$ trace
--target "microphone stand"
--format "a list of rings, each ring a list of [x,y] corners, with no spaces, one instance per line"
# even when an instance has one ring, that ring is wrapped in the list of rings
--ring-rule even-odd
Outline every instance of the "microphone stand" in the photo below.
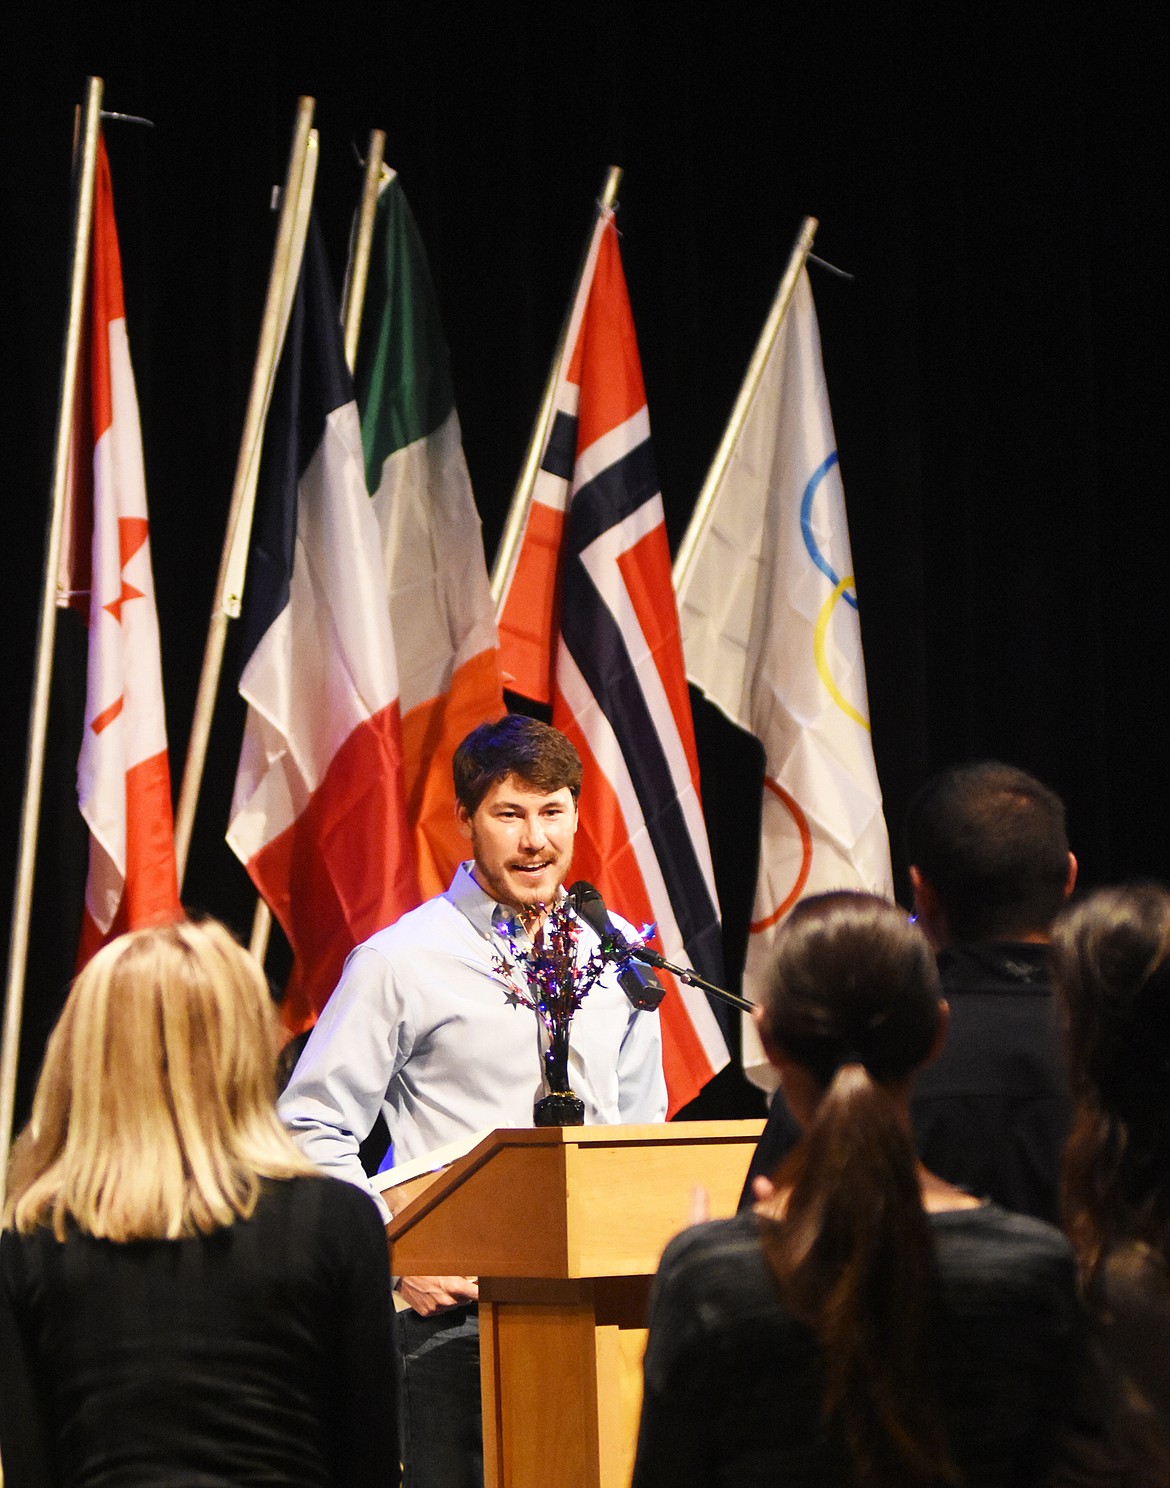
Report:
[[[669,972],[678,980],[712,995],[745,1012],[754,1012],[757,1005],[739,995],[720,987],[705,979],[692,969],[671,963],[659,954],[645,946],[631,945],[627,947],[632,958],[652,967]]]

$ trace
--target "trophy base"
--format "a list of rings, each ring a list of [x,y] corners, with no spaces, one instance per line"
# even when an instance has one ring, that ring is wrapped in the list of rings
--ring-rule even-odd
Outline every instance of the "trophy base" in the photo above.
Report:
[[[584,1124],[584,1105],[580,1098],[571,1092],[555,1092],[543,1097],[536,1102],[534,1108],[534,1125],[538,1127],[580,1126]]]

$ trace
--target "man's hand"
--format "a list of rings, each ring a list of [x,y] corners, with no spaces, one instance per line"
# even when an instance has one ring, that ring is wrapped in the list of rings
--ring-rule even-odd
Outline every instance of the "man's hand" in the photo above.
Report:
[[[477,1278],[457,1276],[424,1276],[400,1277],[396,1288],[404,1300],[420,1316],[429,1317],[466,1302],[479,1300]]]

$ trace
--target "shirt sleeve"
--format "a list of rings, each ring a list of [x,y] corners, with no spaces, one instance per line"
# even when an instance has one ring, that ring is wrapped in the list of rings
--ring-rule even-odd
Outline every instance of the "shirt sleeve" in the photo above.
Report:
[[[352,1183],[374,1198],[386,1221],[390,1215],[381,1199],[370,1187],[359,1157],[359,1145],[373,1127],[391,1079],[404,1062],[404,1013],[392,966],[379,951],[364,945],[351,954],[339,984],[329,1000],[278,1103],[279,1114],[302,1152],[326,1173]]]

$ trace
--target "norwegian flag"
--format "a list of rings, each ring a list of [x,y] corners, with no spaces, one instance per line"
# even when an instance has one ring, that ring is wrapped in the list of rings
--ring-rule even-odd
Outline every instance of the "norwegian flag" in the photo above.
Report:
[[[570,325],[555,401],[555,413],[520,548],[505,586],[499,621],[502,671],[509,689],[551,705],[553,722],[574,742],[583,760],[582,810],[573,873],[596,884],[608,904],[634,923],[655,923],[663,954],[718,983],[722,972],[720,920],[699,790],[698,767],[661,497],[655,468],[639,357],[612,212],[599,217]],[[661,1012],[670,1113],[685,1105],[729,1059],[724,1031],[706,995],[664,976],[669,984]]]
[[[84,738],[78,764],[79,807],[91,833],[79,967],[118,932],[179,917],[170,780],[138,404],[127,339],[120,257],[106,149],[99,137],[95,183],[88,323],[89,360],[79,379],[66,523],[57,603],[82,610],[89,630]]]

